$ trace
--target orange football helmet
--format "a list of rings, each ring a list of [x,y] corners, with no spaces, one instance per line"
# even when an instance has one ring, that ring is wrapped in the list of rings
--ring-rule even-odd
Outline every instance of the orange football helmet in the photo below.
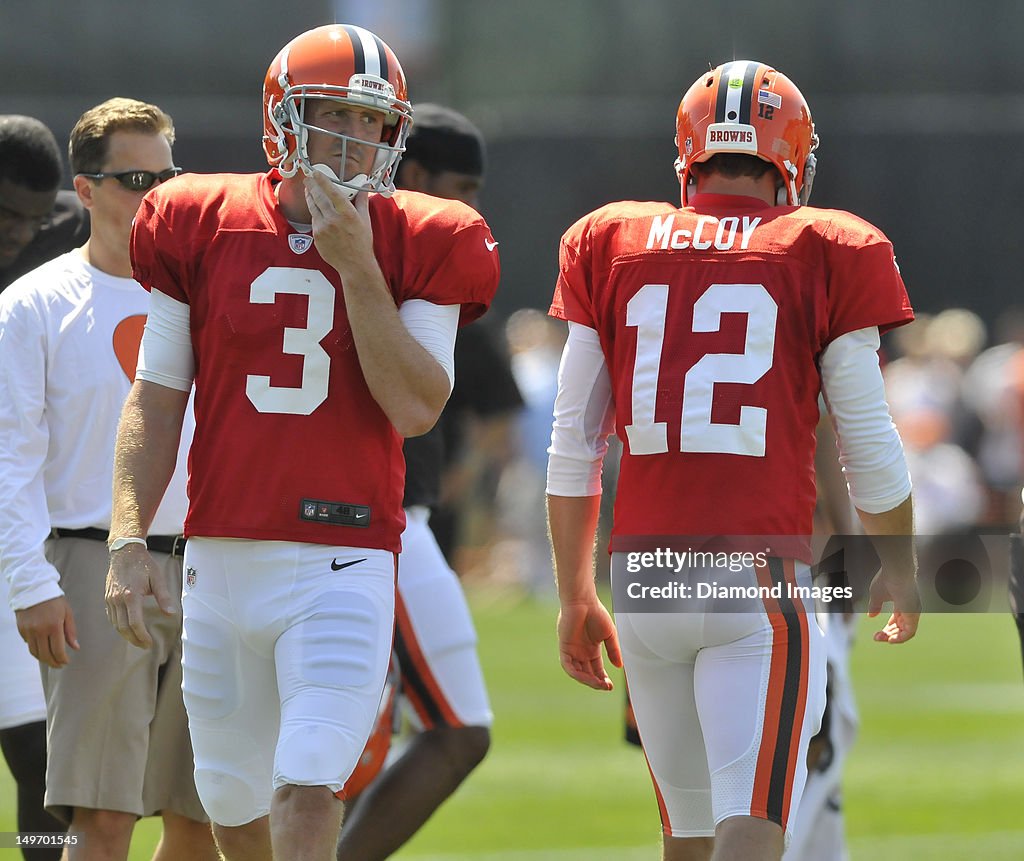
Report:
[[[775,165],[782,179],[777,205],[803,205],[808,201],[816,168],[816,158],[813,153],[819,144],[808,104],[795,84],[783,74],[763,63],[739,60],[723,64],[699,77],[684,95],[677,112],[676,143],[679,153],[675,166],[682,185],[682,199],[685,206],[691,191],[691,167],[719,153],[744,153],[756,156]]]
[[[406,80],[401,65],[391,48],[370,31],[353,25],[337,24],[318,27],[296,37],[280,51],[268,68],[263,88],[264,118],[263,146],[269,163],[287,177],[301,169],[307,173],[312,169],[307,156],[308,133],[313,130],[341,138],[344,148],[351,142],[366,144],[353,138],[315,127],[305,121],[306,100],[315,98],[336,100],[383,112],[386,118],[383,139],[376,147],[378,151],[370,176],[361,175],[348,180],[331,178],[353,195],[362,189],[390,195],[395,190],[393,181],[412,119],[412,108],[408,101]]]

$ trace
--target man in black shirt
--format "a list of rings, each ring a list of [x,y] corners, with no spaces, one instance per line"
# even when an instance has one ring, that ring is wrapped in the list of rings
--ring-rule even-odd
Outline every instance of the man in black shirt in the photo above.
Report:
[[[442,501],[442,475],[447,465],[460,460],[464,424],[470,415],[497,436],[508,416],[522,405],[503,343],[479,322],[461,329],[455,346],[455,387],[438,424],[428,434],[405,440],[406,484],[403,506],[408,518],[400,557],[396,609],[395,652],[400,683],[398,698],[416,732],[390,764],[380,772],[386,749],[374,748],[373,738],[356,773],[346,787],[349,797],[337,855],[339,861],[374,861],[388,857],[411,837],[486,755],[490,742],[491,710],[476,650],[476,634],[458,578],[450,568],[432,530],[433,514]],[[475,208],[484,173],[484,142],[478,130],[462,115],[437,105],[423,104],[415,107],[415,119],[395,183],[399,188],[461,201]]]
[[[0,120],[0,291],[20,276],[67,251],[83,244],[89,235],[87,216],[74,191],[58,191],[63,174],[60,151],[52,132],[39,120],[21,115],[1,115]]]

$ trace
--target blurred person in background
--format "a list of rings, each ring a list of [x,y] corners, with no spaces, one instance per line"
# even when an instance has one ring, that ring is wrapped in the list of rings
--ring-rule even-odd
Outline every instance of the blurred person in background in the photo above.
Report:
[[[1010,307],[1004,310],[994,322],[992,343],[980,352],[965,370],[963,381],[963,402],[966,410],[974,419],[975,434],[966,440],[965,446],[975,460],[989,495],[983,525],[997,529],[1013,528],[1018,518],[1021,485],[1024,480],[1024,315],[1019,308]]]
[[[181,622],[177,612],[162,613],[153,601],[145,606],[157,646],[145,652],[119,638],[105,617],[102,594],[107,569],[114,440],[119,413],[132,382],[150,299],[131,275],[129,239],[132,222],[145,192],[180,172],[172,160],[173,121],[155,105],[117,97],[84,112],[71,132],[69,154],[77,195],[91,216],[87,243],[24,275],[0,296],[0,565],[7,580],[20,634],[41,665],[47,708],[46,807],[69,825],[69,859],[126,859],[136,819],[160,813],[164,828],[156,859],[216,859],[211,831],[196,791],[180,684]],[[183,450],[174,452],[180,465],[157,514],[150,547],[169,580],[181,588],[181,533],[186,500]],[[115,542],[109,553],[124,552]]]
[[[1010,536],[1009,579],[1008,587],[1010,610],[1015,622],[1021,647],[1022,664],[1024,664],[1024,509],[1016,526],[1016,532]],[[1024,503],[1024,491],[1020,502]]]
[[[965,407],[965,396],[968,392],[967,371],[984,344],[984,326],[976,315],[960,309],[951,309],[915,321],[905,329],[899,342],[903,354],[884,365],[883,372],[891,413],[902,438],[914,486],[916,531],[923,538],[971,530],[987,518],[986,490],[975,461],[958,440],[957,430],[967,428],[971,411]]]
[[[544,488],[548,448],[551,442],[551,419],[558,382],[558,369],[565,338],[565,326],[536,309],[524,308],[513,313],[507,321],[506,330],[514,375],[525,402],[517,423],[521,442],[519,454],[502,474],[497,495],[500,542],[494,549],[503,582],[515,584],[533,594],[550,594],[553,587],[551,556],[545,521]]]
[[[51,131],[37,118],[19,115],[0,115],[0,291],[17,278],[56,256],[83,244],[89,236],[88,216],[74,191],[59,189],[63,175],[63,166],[59,147]]]
[[[971,397],[975,399],[986,427],[978,460],[1002,512],[1016,512],[1010,527],[1010,580],[1009,587],[1010,609],[1016,624],[1021,650],[1021,660],[1024,665],[1024,507],[1024,492],[1021,487],[1024,458],[1024,312],[1018,307],[1010,307],[1000,315],[995,324],[996,343],[980,354],[969,371]]]
[[[519,450],[516,423],[524,402],[516,384],[503,331],[496,322],[485,318],[461,329],[455,346],[456,379],[453,391],[436,429],[406,448],[407,463],[416,463],[429,451],[435,459],[440,451],[441,483],[430,491],[430,528],[447,562],[461,574],[476,565],[472,549],[489,541],[493,533],[494,495],[501,472]],[[467,117],[443,105],[428,103],[416,106],[416,115],[396,181],[398,187],[462,202],[479,210],[479,196],[486,180],[487,154],[483,134]],[[425,480],[430,481],[431,470],[423,470]],[[486,577],[487,561],[480,563]]]
[[[465,595],[433,532],[433,512],[442,502],[442,487],[446,463],[499,454],[509,447],[509,416],[522,404],[504,355],[479,321],[461,329],[455,343],[455,388],[436,425],[424,435],[404,440],[406,471],[403,505],[407,518],[399,557],[394,651],[398,678],[396,704],[413,729],[385,766],[384,761],[392,717],[386,707],[380,714],[383,745],[376,734],[347,787],[346,814],[337,850],[338,861],[375,861],[389,857],[418,830],[482,760],[489,749],[492,713],[476,648],[477,637]],[[457,201],[478,210],[478,193],[485,179],[486,157],[483,136],[468,118],[450,108],[430,103],[418,105],[395,182],[399,189]],[[484,426],[479,435],[492,442],[487,452],[478,452],[475,441],[448,427],[468,420]],[[456,496],[446,500],[455,512],[462,500]],[[452,444],[471,451],[449,452]],[[353,785],[354,779],[369,786]]]

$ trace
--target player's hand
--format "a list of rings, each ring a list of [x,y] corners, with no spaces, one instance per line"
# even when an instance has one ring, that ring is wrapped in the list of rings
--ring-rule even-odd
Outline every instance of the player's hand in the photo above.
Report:
[[[148,648],[153,642],[144,621],[144,598],[150,595],[154,596],[163,614],[173,616],[177,611],[177,602],[171,595],[162,573],[147,549],[137,544],[131,544],[111,554],[111,561],[106,582],[105,599],[108,619],[122,637],[137,647]]]
[[[580,683],[598,690],[611,691],[614,686],[605,669],[602,657],[602,644],[607,652],[609,661],[616,667],[622,667],[621,653],[614,623],[606,608],[595,598],[592,603],[562,604],[559,614],[557,626],[561,666],[568,675]]]
[[[897,575],[890,574],[884,568],[873,577],[869,592],[868,616],[873,618],[879,615],[885,602],[891,601],[894,609],[886,625],[872,636],[874,641],[895,644],[903,643],[914,637],[918,627],[921,610],[921,602],[915,576],[901,572]]]
[[[65,646],[76,650],[80,648],[77,638],[73,612],[65,596],[61,595],[24,609],[15,611],[18,632],[26,642],[30,652],[36,659],[52,668],[57,669],[68,664],[70,659]]]
[[[318,251],[325,261],[342,273],[354,266],[376,266],[373,250],[373,237],[368,206],[368,194],[360,191],[351,202],[342,190],[317,169],[304,178],[304,187],[307,204],[311,213],[314,242]]]

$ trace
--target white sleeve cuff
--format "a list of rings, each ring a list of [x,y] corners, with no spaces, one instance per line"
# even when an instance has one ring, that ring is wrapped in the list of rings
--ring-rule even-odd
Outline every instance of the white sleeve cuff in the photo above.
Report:
[[[614,407],[610,378],[596,330],[571,321],[558,373],[558,391],[554,407],[554,416],[547,472],[547,494],[571,497],[600,495],[603,459],[608,447],[608,437],[614,428]]]
[[[412,299],[404,302],[399,309],[399,316],[409,333],[443,368],[449,380],[450,391],[454,388],[455,374],[454,352],[460,314],[460,304],[440,305],[421,299]]]
[[[153,288],[150,294],[150,307],[140,348],[136,378],[159,384],[174,389],[187,392],[191,390],[194,377],[194,358],[190,327],[190,305],[178,301]]]
[[[10,602],[11,609],[15,611],[29,608],[49,600],[59,597],[64,594],[59,585],[59,580],[51,580],[38,584],[31,589],[16,593],[11,589]]]
[[[875,326],[842,335],[827,346],[821,357],[822,388],[836,432],[839,456],[848,485],[851,499],[858,509],[873,514],[885,512],[897,506],[910,495],[912,487],[901,440],[889,413],[878,356],[879,334]]]
[[[3,554],[3,568],[9,584],[8,599],[12,610],[25,609],[59,596],[63,594],[59,581],[61,576],[58,571],[44,556],[44,540],[40,539],[31,549],[26,549],[15,557],[7,553]]]

